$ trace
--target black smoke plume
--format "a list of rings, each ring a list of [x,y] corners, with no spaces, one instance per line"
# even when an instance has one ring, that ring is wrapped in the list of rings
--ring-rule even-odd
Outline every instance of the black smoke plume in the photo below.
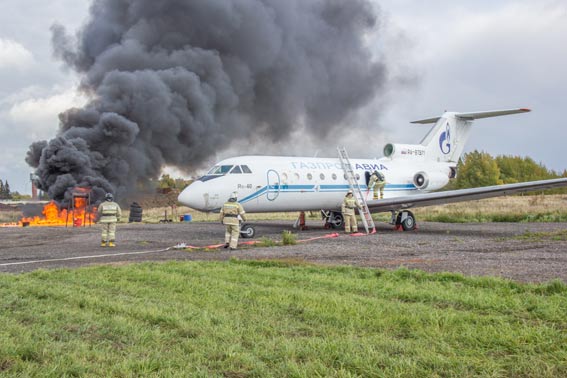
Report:
[[[56,201],[67,202],[74,186],[92,186],[95,201],[101,200],[106,192],[112,192],[120,199],[158,176],[165,165],[175,166],[187,171],[200,167],[208,158],[228,147],[233,140],[257,136],[276,143],[301,125],[314,135],[324,136],[334,130],[347,116],[373,99],[384,84],[386,66],[373,58],[365,38],[379,26],[377,8],[368,0],[93,0],[89,20],[74,38],[61,25],[52,26],[52,39],[56,56],[81,75],[81,88],[90,100],[84,108],[67,110],[60,115],[60,130],[54,140],[32,143],[25,161],[35,168],[39,179],[38,186]]]

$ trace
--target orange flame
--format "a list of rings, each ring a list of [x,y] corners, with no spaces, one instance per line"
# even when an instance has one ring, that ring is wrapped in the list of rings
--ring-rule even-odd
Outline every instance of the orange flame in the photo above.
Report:
[[[19,226],[81,226],[95,223],[96,213],[96,206],[88,210],[86,198],[74,197],[74,210],[60,209],[54,201],[52,201],[45,205],[42,211],[43,216],[25,217],[21,219],[18,223]]]

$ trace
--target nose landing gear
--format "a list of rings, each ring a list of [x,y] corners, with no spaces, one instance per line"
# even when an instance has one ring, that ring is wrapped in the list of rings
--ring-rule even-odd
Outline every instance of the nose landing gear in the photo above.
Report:
[[[240,236],[243,238],[253,238],[255,235],[255,229],[252,225],[248,224],[244,223],[246,224],[242,224],[240,230]]]

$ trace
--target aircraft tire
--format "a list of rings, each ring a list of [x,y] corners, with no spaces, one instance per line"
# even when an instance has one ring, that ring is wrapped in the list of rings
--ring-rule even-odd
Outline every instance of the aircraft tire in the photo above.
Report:
[[[344,225],[344,218],[342,214],[342,213],[337,212],[333,212],[331,215],[330,220],[331,227],[334,229],[339,229],[343,227]]]
[[[244,238],[253,238],[255,235],[255,228],[251,225],[247,224],[243,224],[241,227],[240,232],[241,237]]]
[[[398,214],[396,223],[397,225],[401,225],[404,231],[411,231],[415,230],[416,226],[416,224],[415,217],[412,212],[408,211],[403,211]]]

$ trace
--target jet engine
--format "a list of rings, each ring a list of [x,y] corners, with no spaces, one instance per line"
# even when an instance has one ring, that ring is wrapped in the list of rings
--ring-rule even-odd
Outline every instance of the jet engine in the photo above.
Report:
[[[424,171],[420,171],[415,174],[413,178],[413,183],[417,189],[422,190],[435,190],[440,189],[446,185],[449,181],[449,176],[447,173],[438,171],[429,173]]]
[[[397,144],[387,143],[384,148],[384,156],[393,159],[393,158],[402,159],[424,159],[426,151],[424,146],[420,145],[404,144]]]

